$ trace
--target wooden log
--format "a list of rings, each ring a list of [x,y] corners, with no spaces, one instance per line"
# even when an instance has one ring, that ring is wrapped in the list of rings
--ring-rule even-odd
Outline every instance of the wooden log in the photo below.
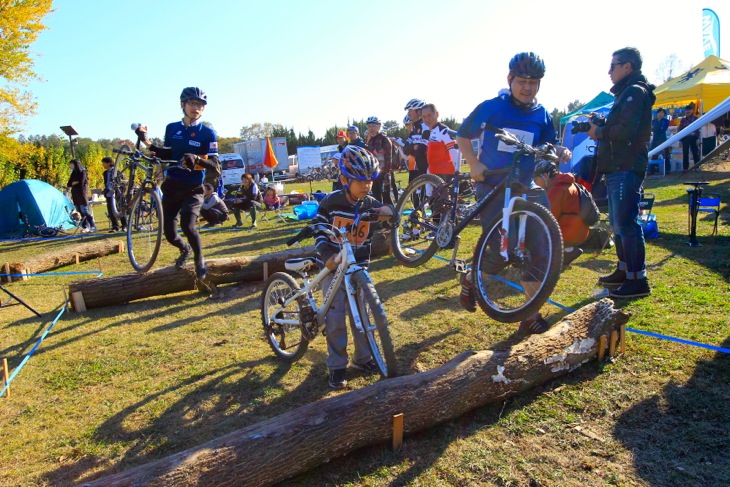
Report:
[[[32,257],[22,262],[18,262],[10,264],[10,271],[14,274],[20,274],[25,273],[30,274],[43,272],[67,265],[89,260],[114,253],[118,253],[121,246],[119,242],[108,239],[100,240],[76,244],[72,247],[68,247]]]
[[[178,269],[173,266],[155,270],[144,274],[135,274],[87,279],[73,282],[69,285],[69,296],[77,292],[82,293],[86,309],[89,309],[120,304],[134,300],[192,290],[196,289],[196,282],[193,264],[189,265],[182,269]],[[284,264],[287,259],[316,255],[316,250],[312,245],[259,256],[248,256],[206,260],[210,282],[216,285],[240,282],[260,282],[264,273],[264,264],[268,274],[284,270]],[[388,251],[387,238],[379,233],[374,237],[372,256],[385,255]]]
[[[4,274],[1,282],[5,283],[12,282],[12,278],[8,275],[12,272],[10,270],[10,266],[8,262],[3,263],[2,273]]]
[[[627,320],[627,315],[613,307],[612,301],[604,299],[589,305],[564,318],[543,335],[533,335],[505,350],[464,352],[439,368],[413,375],[381,381],[371,386],[307,405],[157,461],[86,483],[86,487],[101,487],[194,485],[217,486],[261,486],[272,485],[306,471],[330,459],[341,456],[367,445],[387,443],[393,435],[392,415],[405,412],[404,430],[407,434],[417,432],[457,417],[473,409],[489,403],[502,402],[507,398],[568,373],[597,355],[597,341]]]

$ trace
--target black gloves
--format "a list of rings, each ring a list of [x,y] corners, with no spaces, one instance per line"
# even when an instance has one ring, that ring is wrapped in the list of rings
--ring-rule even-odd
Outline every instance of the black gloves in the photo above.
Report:
[[[181,158],[180,163],[181,166],[186,168],[190,170],[193,170],[196,164],[198,158],[195,154],[187,153]]]

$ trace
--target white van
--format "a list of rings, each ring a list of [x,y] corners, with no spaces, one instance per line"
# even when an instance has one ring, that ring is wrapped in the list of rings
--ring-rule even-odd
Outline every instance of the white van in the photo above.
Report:
[[[219,160],[221,164],[221,169],[224,188],[225,186],[241,185],[241,178],[245,172],[245,164],[240,154],[234,153],[228,153],[226,154],[219,154]]]

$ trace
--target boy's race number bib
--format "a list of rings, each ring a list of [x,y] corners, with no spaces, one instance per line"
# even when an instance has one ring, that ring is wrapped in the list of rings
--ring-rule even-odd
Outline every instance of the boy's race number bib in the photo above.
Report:
[[[357,228],[351,228],[355,220],[352,219],[335,216],[333,220],[333,225],[339,229],[351,227],[347,235],[348,240],[354,245],[359,245],[366,240],[370,232],[370,221],[361,221]]]

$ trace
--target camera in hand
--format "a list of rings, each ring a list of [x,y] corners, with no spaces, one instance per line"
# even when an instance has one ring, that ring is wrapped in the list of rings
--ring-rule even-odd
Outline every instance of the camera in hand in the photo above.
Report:
[[[585,132],[588,132],[590,129],[590,123],[586,121],[572,121],[571,133],[574,134]],[[606,122],[606,118],[603,116],[592,112],[589,116],[592,123],[599,127],[603,127]]]

